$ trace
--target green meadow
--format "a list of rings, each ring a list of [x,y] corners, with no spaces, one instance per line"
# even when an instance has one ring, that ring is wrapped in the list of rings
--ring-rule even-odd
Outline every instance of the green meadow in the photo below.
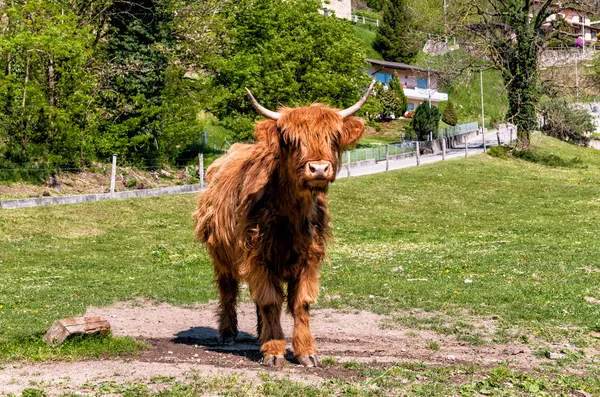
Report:
[[[594,357],[581,358],[582,349],[599,347],[593,333],[600,331],[600,306],[588,298],[600,299],[600,151],[568,145],[536,134],[533,141],[534,160],[495,158],[483,155],[380,174],[339,180],[331,186],[329,198],[335,236],[323,267],[319,307],[368,310],[389,315],[391,328],[394,323],[451,334],[474,344],[516,341],[530,345],[542,354],[547,343],[569,343],[573,359],[562,362],[563,368],[578,368],[579,375],[561,384],[553,374],[517,374],[501,368],[407,368],[400,364],[385,370],[356,365],[358,371],[371,371],[384,392],[404,378],[433,370],[440,382],[427,383],[434,391],[416,395],[447,395],[461,392],[463,385],[452,386],[442,379],[451,371],[469,371],[500,379],[526,379],[530,389],[561,392],[581,388],[600,393]],[[42,344],[41,337],[55,319],[81,314],[89,307],[142,297],[178,305],[205,303],[216,298],[210,261],[204,249],[192,241],[192,216],[197,196],[190,194],[65,206],[0,211],[0,362],[72,359],[110,354],[129,354],[147,346],[130,338],[84,338],[53,349]],[[363,395],[367,389],[347,381],[335,385],[313,386],[287,384],[291,395],[328,395],[328,387]],[[495,332],[486,332],[473,324],[492,315],[499,320]],[[505,389],[487,385],[472,387],[461,395],[477,395],[482,387],[498,393]],[[263,394],[275,395],[285,388],[277,385],[272,393],[261,389]],[[415,309],[432,313],[428,316],[413,316]],[[278,382],[268,379],[260,387]]]

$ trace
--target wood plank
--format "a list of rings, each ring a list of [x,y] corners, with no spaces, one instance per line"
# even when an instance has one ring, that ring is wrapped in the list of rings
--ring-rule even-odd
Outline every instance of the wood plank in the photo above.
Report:
[[[99,316],[86,316],[84,317],[76,317],[57,320],[47,332],[44,336],[43,340],[49,344],[61,344],[70,337],[74,335],[107,333],[110,332],[111,327],[108,321]]]

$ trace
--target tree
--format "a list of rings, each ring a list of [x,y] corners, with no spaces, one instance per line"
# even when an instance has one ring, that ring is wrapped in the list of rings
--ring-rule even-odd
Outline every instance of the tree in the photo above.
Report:
[[[408,100],[404,92],[404,90],[397,73],[395,71],[389,83],[389,91],[393,93],[396,96],[400,103],[400,106],[397,108],[395,113],[397,117],[401,116],[407,111],[408,105]]]
[[[458,124],[458,118],[452,101],[448,101],[446,107],[442,116],[442,121],[449,125],[454,126]]]
[[[53,1],[31,0],[27,1],[0,2],[0,165],[10,168],[14,165],[31,165],[36,168],[59,167],[79,167],[84,155],[89,153],[88,134],[93,133],[93,126],[99,112],[92,104],[98,86],[96,77],[92,69],[91,50],[95,37],[90,26],[83,23],[67,1]]]
[[[214,90],[212,94],[213,102],[207,107],[241,140],[251,139],[254,120],[258,117],[243,88],[248,87],[264,106],[274,109],[283,104],[287,106],[307,105],[316,100],[338,107],[347,107],[354,103],[369,85],[369,76],[360,70],[364,67],[365,49],[364,44],[354,36],[352,23],[318,14],[321,2],[314,0],[242,0],[232,9],[227,10],[230,30],[235,32],[228,47],[221,56],[215,56],[206,66],[211,72],[209,79]]]
[[[374,48],[383,55],[384,59],[391,61],[407,63],[411,63],[415,58],[424,43],[417,31],[415,24],[416,18],[408,4],[408,0],[385,0],[383,8],[383,15],[375,41]]]
[[[545,134],[570,143],[585,146],[589,143],[590,135],[595,132],[595,128],[592,117],[586,110],[578,108],[570,107],[565,101],[559,100],[553,100],[543,104],[541,108],[541,113],[543,120],[541,131]]]
[[[539,79],[537,63],[538,57],[549,37],[540,33],[546,20],[559,11],[558,7],[553,6],[554,0],[535,1],[531,0],[464,0],[453,3],[454,11],[467,16],[460,20],[465,21],[464,26],[472,36],[472,45],[481,51],[482,56],[486,56],[494,67],[500,70],[505,81],[509,104],[508,119],[518,127],[517,140],[517,148],[528,152],[530,146],[530,134],[537,124],[536,109],[540,97],[539,88]],[[591,6],[591,2],[583,0],[573,0],[561,6]]]
[[[424,141],[429,140],[430,133],[432,134],[432,138],[436,139],[438,135],[439,123],[440,117],[439,110],[436,106],[430,105],[429,101],[424,101],[417,108],[411,121],[411,125],[417,136],[417,140]]]

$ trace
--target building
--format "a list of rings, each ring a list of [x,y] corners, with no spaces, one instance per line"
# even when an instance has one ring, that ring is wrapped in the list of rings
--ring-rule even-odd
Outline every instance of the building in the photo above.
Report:
[[[586,46],[591,46],[596,44],[598,40],[597,37],[600,33],[600,21],[592,21],[588,15],[581,11],[570,7],[561,7],[559,2],[558,4],[552,6],[554,10],[554,14],[547,19],[545,25],[547,26],[552,22],[561,19],[563,19],[572,26],[572,33],[584,39]],[[541,2],[538,0],[537,3]]]
[[[431,103],[437,107],[440,101],[448,101],[448,94],[437,91],[438,79],[438,73],[427,69],[396,62],[366,59],[372,66],[366,71],[380,83],[387,85],[391,79],[394,73],[397,73],[408,101],[408,111],[414,110],[421,103],[431,98]],[[429,78],[429,90],[428,87],[428,76]]]
[[[351,0],[323,0],[322,3],[323,6],[320,12],[326,15],[334,15],[339,18],[351,20],[352,18],[352,13]]]

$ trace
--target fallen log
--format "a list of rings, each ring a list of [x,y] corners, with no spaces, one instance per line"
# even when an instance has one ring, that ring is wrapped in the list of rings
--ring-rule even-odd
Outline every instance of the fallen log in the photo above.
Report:
[[[99,316],[86,316],[84,317],[77,317],[57,320],[47,332],[44,336],[43,340],[47,343],[57,345],[62,343],[70,337],[74,335],[90,334],[105,334],[110,332],[110,325],[108,321]]]

